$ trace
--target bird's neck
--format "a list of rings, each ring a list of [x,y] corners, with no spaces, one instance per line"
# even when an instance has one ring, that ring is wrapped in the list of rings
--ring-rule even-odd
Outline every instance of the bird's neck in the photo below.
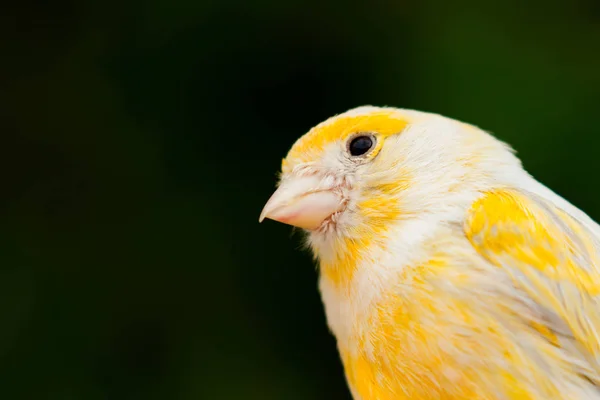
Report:
[[[368,322],[375,304],[390,290],[398,287],[398,281],[403,272],[427,259],[428,255],[423,251],[425,244],[437,231],[436,226],[443,226],[432,214],[431,218],[408,220],[391,227],[386,234],[377,239],[369,237],[359,238],[336,238],[336,243],[321,242],[322,247],[316,247],[314,241],[312,245],[320,260],[320,289],[326,312],[327,320],[330,328],[337,338],[341,348],[364,329],[368,329]]]

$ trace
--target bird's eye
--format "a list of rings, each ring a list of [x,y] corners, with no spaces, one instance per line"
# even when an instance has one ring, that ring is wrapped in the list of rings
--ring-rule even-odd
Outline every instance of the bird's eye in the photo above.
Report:
[[[360,135],[362,136],[357,136],[353,138],[350,142],[348,146],[349,153],[353,156],[359,156],[364,154],[368,152],[374,145],[374,141],[372,137],[367,135]]]

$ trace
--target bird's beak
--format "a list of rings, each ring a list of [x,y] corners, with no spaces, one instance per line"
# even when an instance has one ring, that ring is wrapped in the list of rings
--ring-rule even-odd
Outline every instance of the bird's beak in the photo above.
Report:
[[[317,229],[328,217],[340,210],[343,205],[343,197],[331,187],[324,187],[318,176],[302,176],[300,177],[291,177],[283,181],[265,205],[259,219],[260,223],[266,218],[301,228],[311,230]]]

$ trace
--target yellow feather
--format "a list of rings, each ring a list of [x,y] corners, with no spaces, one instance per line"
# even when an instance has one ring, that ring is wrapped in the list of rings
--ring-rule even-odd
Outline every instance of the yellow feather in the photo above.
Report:
[[[594,374],[587,378],[600,383],[600,366],[599,362],[600,350],[599,330],[600,326],[600,275],[598,268],[598,244],[592,234],[574,218],[534,195],[514,190],[500,190],[488,193],[474,204],[465,225],[465,233],[477,251],[493,264],[501,268],[514,278],[514,283],[517,288],[524,291],[538,304],[556,315],[576,341],[576,345],[584,350]]]
[[[397,219],[401,212],[397,198],[389,195],[389,191],[394,189],[388,183],[379,188],[379,193],[374,192],[372,197],[359,202],[357,209],[366,222],[354,228],[334,246],[337,250],[336,257],[331,260],[322,260],[320,267],[322,274],[336,286],[345,285],[352,281],[358,264],[362,261],[364,252],[368,250],[372,251],[373,247],[381,248],[386,237],[386,232],[390,225]],[[403,185],[395,184],[396,191]]]
[[[358,346],[354,351],[342,348],[342,357],[349,383],[362,399],[449,399],[494,399],[494,394],[486,387],[483,376],[492,375],[498,387],[506,387],[507,399],[527,399],[526,390],[514,375],[498,366],[484,364],[485,356],[496,357],[499,349],[511,349],[511,344],[505,329],[489,319],[467,300],[442,290],[440,286],[449,281],[467,290],[472,283],[468,277],[453,272],[451,261],[460,262],[458,258],[451,259],[449,254],[440,254],[426,263],[403,271],[398,277],[403,293],[386,292],[376,307],[368,324],[369,330],[354,339]],[[462,361],[453,357],[453,348],[480,355],[480,360]],[[464,337],[452,334],[456,324],[481,330]]]
[[[350,347],[341,344],[340,349],[349,384],[361,399],[567,399],[571,396],[551,379],[555,373],[573,380],[598,381],[598,306],[596,296],[600,279],[595,265],[581,265],[576,261],[596,259],[594,239],[584,227],[566,213],[530,195],[515,191],[502,190],[488,193],[472,206],[465,224],[466,243],[451,230],[442,232],[426,245],[434,255],[425,263],[402,269],[391,280],[398,283],[381,295],[365,325],[355,331]],[[520,304],[529,297],[535,304]],[[512,278],[513,292],[496,292],[509,289]]]
[[[383,137],[389,136],[400,132],[405,128],[408,123],[407,119],[400,117],[397,112],[387,110],[385,111],[375,112],[367,115],[355,116],[335,117],[316,126],[298,140],[287,155],[286,160],[293,160],[295,165],[296,164],[313,160],[316,154],[320,154],[326,145],[336,142],[342,142],[351,135],[360,132],[375,132]],[[375,149],[370,153],[370,157],[375,157],[381,148],[383,141],[379,141]],[[283,163],[283,173],[291,172],[290,171],[293,166],[290,162]]]

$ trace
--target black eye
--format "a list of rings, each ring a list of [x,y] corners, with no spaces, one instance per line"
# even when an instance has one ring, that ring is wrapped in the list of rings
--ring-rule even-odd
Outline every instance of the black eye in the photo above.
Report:
[[[352,156],[359,156],[364,154],[370,150],[373,146],[374,142],[371,136],[357,136],[351,140],[348,147],[349,151]]]

